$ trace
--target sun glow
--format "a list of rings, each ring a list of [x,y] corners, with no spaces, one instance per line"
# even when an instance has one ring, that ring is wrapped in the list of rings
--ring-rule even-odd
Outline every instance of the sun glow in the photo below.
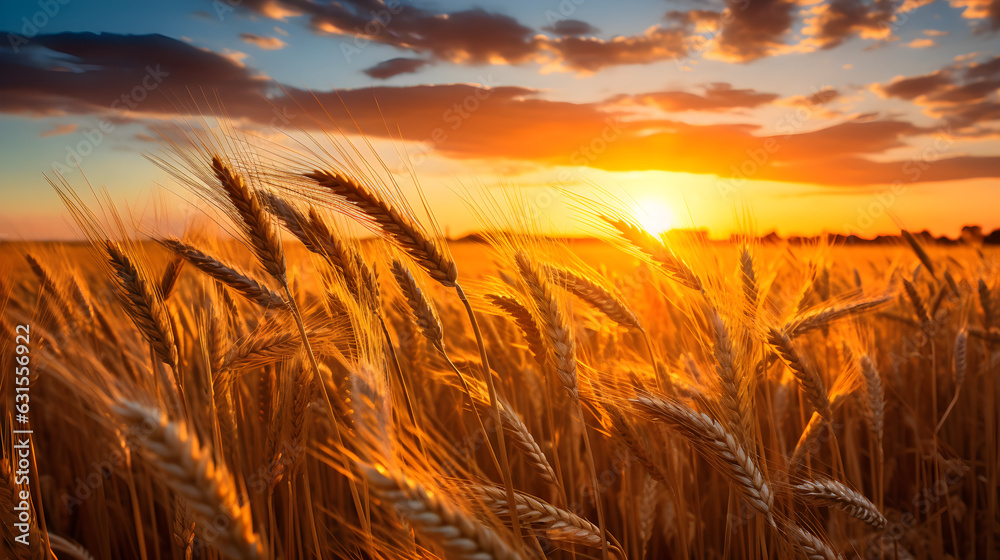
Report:
[[[676,218],[670,207],[661,200],[657,199],[643,199],[636,204],[633,208],[633,212],[636,220],[643,229],[655,235],[668,231],[676,227]]]

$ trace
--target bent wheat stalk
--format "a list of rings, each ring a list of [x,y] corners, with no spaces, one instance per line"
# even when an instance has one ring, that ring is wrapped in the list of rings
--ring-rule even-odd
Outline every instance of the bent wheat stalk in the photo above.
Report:
[[[772,527],[776,527],[773,515],[773,495],[761,472],[751,457],[736,440],[720,423],[707,415],[662,398],[651,396],[641,396],[629,400],[640,413],[655,421],[663,421],[690,441],[696,449],[721,468],[755,509],[761,512]]]

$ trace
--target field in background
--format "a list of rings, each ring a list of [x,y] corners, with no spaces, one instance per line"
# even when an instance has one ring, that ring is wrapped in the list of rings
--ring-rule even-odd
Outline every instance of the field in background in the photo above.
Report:
[[[987,558],[997,554],[998,492],[997,253],[965,246],[953,248],[867,247],[696,245],[674,248],[668,257],[614,243],[521,241],[495,252],[482,244],[452,242],[450,249],[483,332],[499,403],[494,409],[473,331],[458,298],[385,241],[374,240],[355,247],[378,276],[366,287],[350,283],[361,268],[336,269],[333,263],[286,239],[287,276],[322,375],[312,375],[293,316],[216,279],[153,242],[124,249],[154,293],[150,317],[119,298],[129,279],[112,282],[103,254],[84,245],[8,244],[0,246],[2,326],[3,463],[0,518],[8,553],[38,558],[121,558],[499,557],[600,557],[655,558],[834,558]],[[31,422],[34,459],[30,484],[13,484],[14,327],[31,324]],[[247,247],[191,242],[284,297]],[[27,549],[13,542],[13,498],[22,488],[31,492],[33,544]],[[515,493],[521,541],[512,529],[505,478]],[[501,465],[494,411],[499,413],[510,466]]]

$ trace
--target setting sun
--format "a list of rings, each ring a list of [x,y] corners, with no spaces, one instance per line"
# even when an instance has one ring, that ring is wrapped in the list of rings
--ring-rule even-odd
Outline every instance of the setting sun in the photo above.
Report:
[[[633,208],[633,212],[636,220],[647,232],[654,234],[659,234],[670,230],[677,227],[676,218],[673,211],[667,204],[660,200],[656,199],[644,199],[636,204]]]

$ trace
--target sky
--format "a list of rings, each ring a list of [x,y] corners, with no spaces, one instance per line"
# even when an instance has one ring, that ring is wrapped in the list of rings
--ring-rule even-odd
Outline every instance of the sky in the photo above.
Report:
[[[416,198],[415,179],[442,227],[453,237],[481,228],[466,203],[471,193],[514,190],[548,228],[569,234],[587,231],[576,210],[581,196],[622,205],[652,231],[684,226],[706,228],[719,237],[747,229],[786,235],[840,232],[869,237],[906,228],[953,236],[967,223],[1000,229],[1000,0],[635,0],[384,1],[370,0],[180,0],[173,2],[61,0],[3,1],[0,16],[0,239],[66,239],[77,234],[46,177],[61,175],[77,189],[105,188],[116,203],[141,219],[154,213],[181,222],[202,211],[184,203],[191,195],[147,158],[163,154],[172,132],[196,126],[222,126],[252,140],[262,154],[318,154],[331,142],[354,146],[376,172]]]

